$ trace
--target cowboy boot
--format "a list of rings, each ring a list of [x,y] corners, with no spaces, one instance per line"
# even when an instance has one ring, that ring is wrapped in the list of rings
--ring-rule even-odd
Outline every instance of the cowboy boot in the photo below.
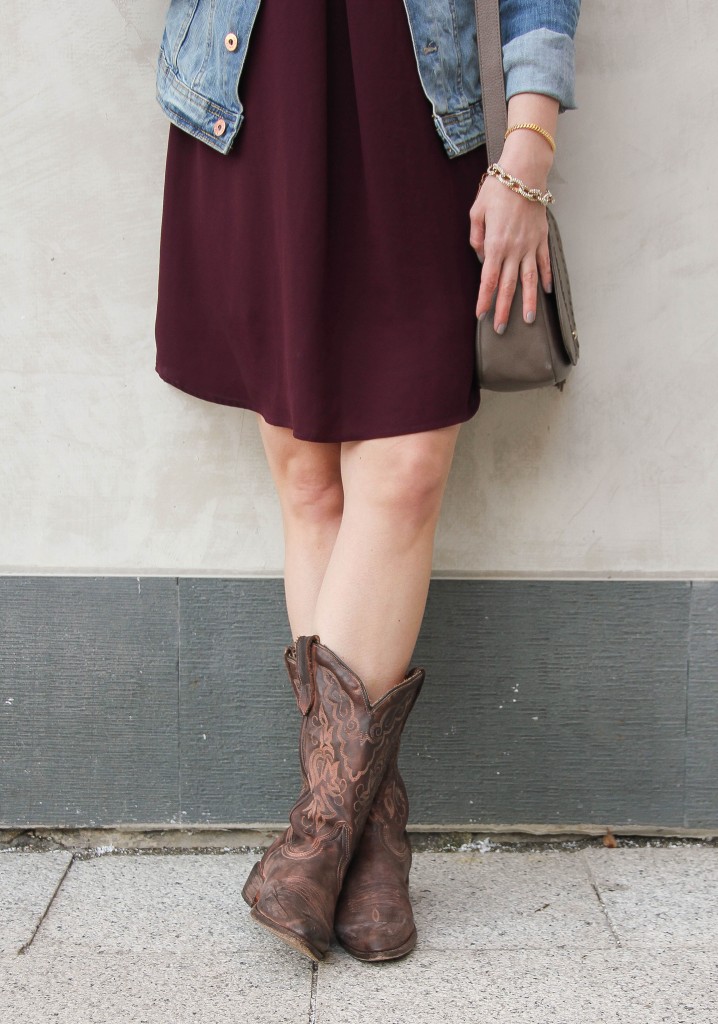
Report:
[[[416,946],[417,936],[408,889],[408,879],[412,861],[412,850],[406,830],[408,819],[408,795],[398,768],[398,749],[392,759],[373,802],[361,839],[347,872],[335,911],[334,930],[339,943],[356,958],[369,961],[394,959],[405,955]],[[298,687],[295,649],[290,646],[284,656],[290,681],[296,694]]]
[[[411,847],[406,830],[408,818],[408,796],[398,765],[398,745],[375,798],[360,841],[347,873],[336,908],[334,926],[337,940],[352,956],[365,961],[391,960],[404,956],[416,946],[417,936],[408,889],[408,882],[412,859]]]
[[[301,794],[290,813],[290,825],[252,869],[242,894],[251,907],[252,918],[290,945],[316,960],[322,959],[331,940],[336,904],[349,863],[361,836],[375,796],[398,745],[400,734],[423,683],[424,672],[413,668],[402,681],[372,705],[361,680],[316,636],[297,639],[295,691],[303,717],[300,735],[300,761],[304,785]],[[289,669],[291,647],[285,654]]]

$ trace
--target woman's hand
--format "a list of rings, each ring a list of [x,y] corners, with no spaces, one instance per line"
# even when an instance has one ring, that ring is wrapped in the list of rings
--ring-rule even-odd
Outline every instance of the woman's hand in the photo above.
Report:
[[[470,215],[471,226],[470,243],[483,263],[476,315],[482,320],[489,311],[494,293],[497,293],[493,328],[502,334],[508,322],[512,300],[519,280],[522,290],[524,320],[531,324],[535,319],[539,278],[545,290],[550,291],[552,286],[548,242],[548,226],[545,207],[540,203],[529,201],[490,176],[486,179],[471,208]],[[506,140],[499,163],[506,171],[524,181],[528,187],[539,187],[544,192],[554,155],[546,140],[534,131],[523,129],[511,133]],[[548,97],[522,93],[509,102],[509,123],[532,121],[554,130],[558,104]]]

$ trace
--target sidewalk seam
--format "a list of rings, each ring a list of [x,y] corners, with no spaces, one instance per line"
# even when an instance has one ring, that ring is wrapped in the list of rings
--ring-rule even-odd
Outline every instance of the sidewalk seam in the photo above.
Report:
[[[316,1011],[319,969],[319,963],[313,962],[311,966],[312,974],[309,1011],[308,1024],[316,1024],[317,1018]]]
[[[17,951],[17,955],[21,955],[25,954],[33,942],[53,903],[69,871],[76,859],[75,854],[72,855],[55,888],[39,920],[30,937]]]
[[[590,885],[593,890],[612,936],[616,945],[619,949],[623,948],[620,936],[612,921],[607,907],[603,900],[599,887],[589,863],[586,859],[583,851],[580,851],[580,856],[586,871]]]

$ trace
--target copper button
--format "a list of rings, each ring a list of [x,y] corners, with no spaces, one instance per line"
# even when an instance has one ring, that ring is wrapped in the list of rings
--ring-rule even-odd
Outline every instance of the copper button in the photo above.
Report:
[[[226,129],[226,124],[224,119],[220,118],[215,122],[213,129],[215,136],[219,136],[223,135]]]
[[[232,51],[236,50],[238,45],[238,41],[237,36],[233,33],[228,33],[225,37],[224,43],[227,50]]]

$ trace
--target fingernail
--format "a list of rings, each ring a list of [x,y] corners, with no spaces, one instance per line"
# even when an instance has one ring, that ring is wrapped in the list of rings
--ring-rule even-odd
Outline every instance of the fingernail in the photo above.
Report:
[[[484,321],[487,315],[487,311],[483,311],[479,316],[478,319],[481,323]]]
[[[525,321],[530,324],[534,322],[536,317],[535,311],[531,310],[526,313]]]
[[[552,281],[550,281],[546,290],[547,293],[552,293],[553,289],[553,285]]]
[[[500,335],[503,335],[506,329],[506,323],[500,323],[496,329],[496,333]]]

